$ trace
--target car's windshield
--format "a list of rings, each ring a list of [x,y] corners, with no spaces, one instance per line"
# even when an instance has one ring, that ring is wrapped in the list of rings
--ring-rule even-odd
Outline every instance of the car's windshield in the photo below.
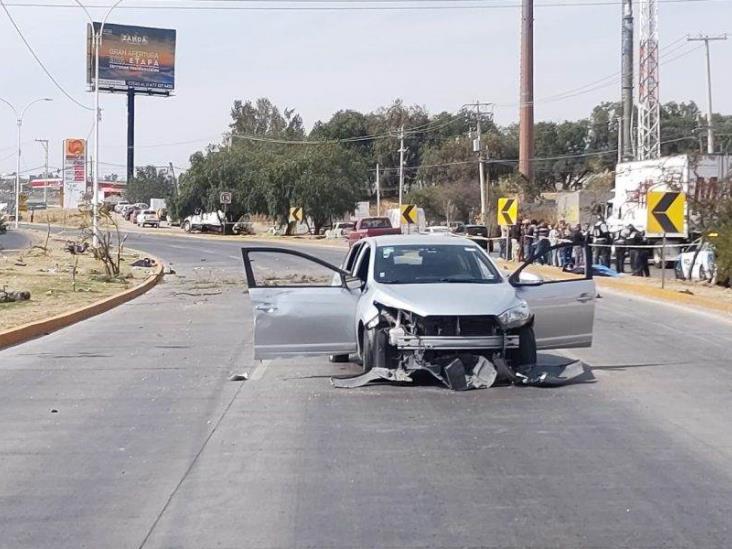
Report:
[[[456,244],[435,245],[429,244],[378,246],[374,268],[374,277],[377,282],[387,284],[452,283],[493,283],[501,280],[500,276],[490,261],[477,246]]]
[[[372,219],[367,219],[363,220],[361,224],[362,228],[368,229],[375,228],[391,228],[391,224],[388,218],[374,218]]]

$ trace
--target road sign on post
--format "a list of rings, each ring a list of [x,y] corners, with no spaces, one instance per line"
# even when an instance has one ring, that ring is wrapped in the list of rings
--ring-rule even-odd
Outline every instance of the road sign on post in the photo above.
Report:
[[[417,224],[418,220],[418,210],[416,206],[412,204],[402,204],[401,209],[401,224],[405,223],[409,225]]]
[[[289,223],[299,223],[303,222],[304,218],[303,207],[291,207],[289,211]]]
[[[686,237],[685,223],[686,195],[681,192],[652,191],[647,193],[647,214],[646,237],[662,237],[661,258],[661,287],[665,288],[666,255],[665,257],[666,240],[667,236],[678,237]]]
[[[230,192],[224,191],[220,193],[220,203],[223,204],[228,205],[232,203],[232,193]]]
[[[497,218],[498,224],[502,226],[510,225],[514,225],[517,223],[518,211],[518,199],[514,198],[498,198]]]
[[[646,236],[653,237],[667,236],[668,237],[686,237],[685,222],[686,196],[681,192],[657,192],[653,191],[647,193],[647,215]]]

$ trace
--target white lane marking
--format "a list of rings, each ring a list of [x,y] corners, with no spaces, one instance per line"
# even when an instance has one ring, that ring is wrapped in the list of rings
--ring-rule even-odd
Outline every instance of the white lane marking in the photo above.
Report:
[[[272,361],[270,360],[262,360],[251,373],[250,380],[260,380],[263,376]]]

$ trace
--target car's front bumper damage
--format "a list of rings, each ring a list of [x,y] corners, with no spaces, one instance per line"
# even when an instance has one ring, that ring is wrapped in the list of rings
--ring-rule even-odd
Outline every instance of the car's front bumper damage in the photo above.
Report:
[[[368,327],[375,335],[373,343],[375,358],[365,374],[345,379],[332,379],[333,386],[340,388],[356,388],[377,380],[393,382],[412,383],[421,373],[426,373],[447,387],[458,391],[491,387],[497,383],[524,385],[561,385],[574,380],[586,371],[580,361],[561,370],[543,368],[536,365],[515,366],[509,358],[520,349],[520,338],[515,329],[507,329],[496,316],[464,317],[422,317],[406,311],[381,307],[377,318]]]

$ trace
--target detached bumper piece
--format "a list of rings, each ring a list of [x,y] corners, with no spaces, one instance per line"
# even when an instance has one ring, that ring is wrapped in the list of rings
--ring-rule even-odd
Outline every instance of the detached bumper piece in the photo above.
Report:
[[[509,366],[505,360],[496,354],[491,361],[481,355],[462,355],[440,364],[431,363],[417,360],[413,355],[396,369],[391,368],[375,367],[363,374],[349,378],[331,378],[332,385],[336,388],[355,388],[362,387],[373,381],[383,381],[407,383],[413,382],[413,374],[424,371],[430,374],[448,388],[457,391],[492,387],[498,380],[525,386],[558,386],[575,382],[586,373],[584,365],[580,360],[561,366],[548,366],[534,365],[515,370]]]

